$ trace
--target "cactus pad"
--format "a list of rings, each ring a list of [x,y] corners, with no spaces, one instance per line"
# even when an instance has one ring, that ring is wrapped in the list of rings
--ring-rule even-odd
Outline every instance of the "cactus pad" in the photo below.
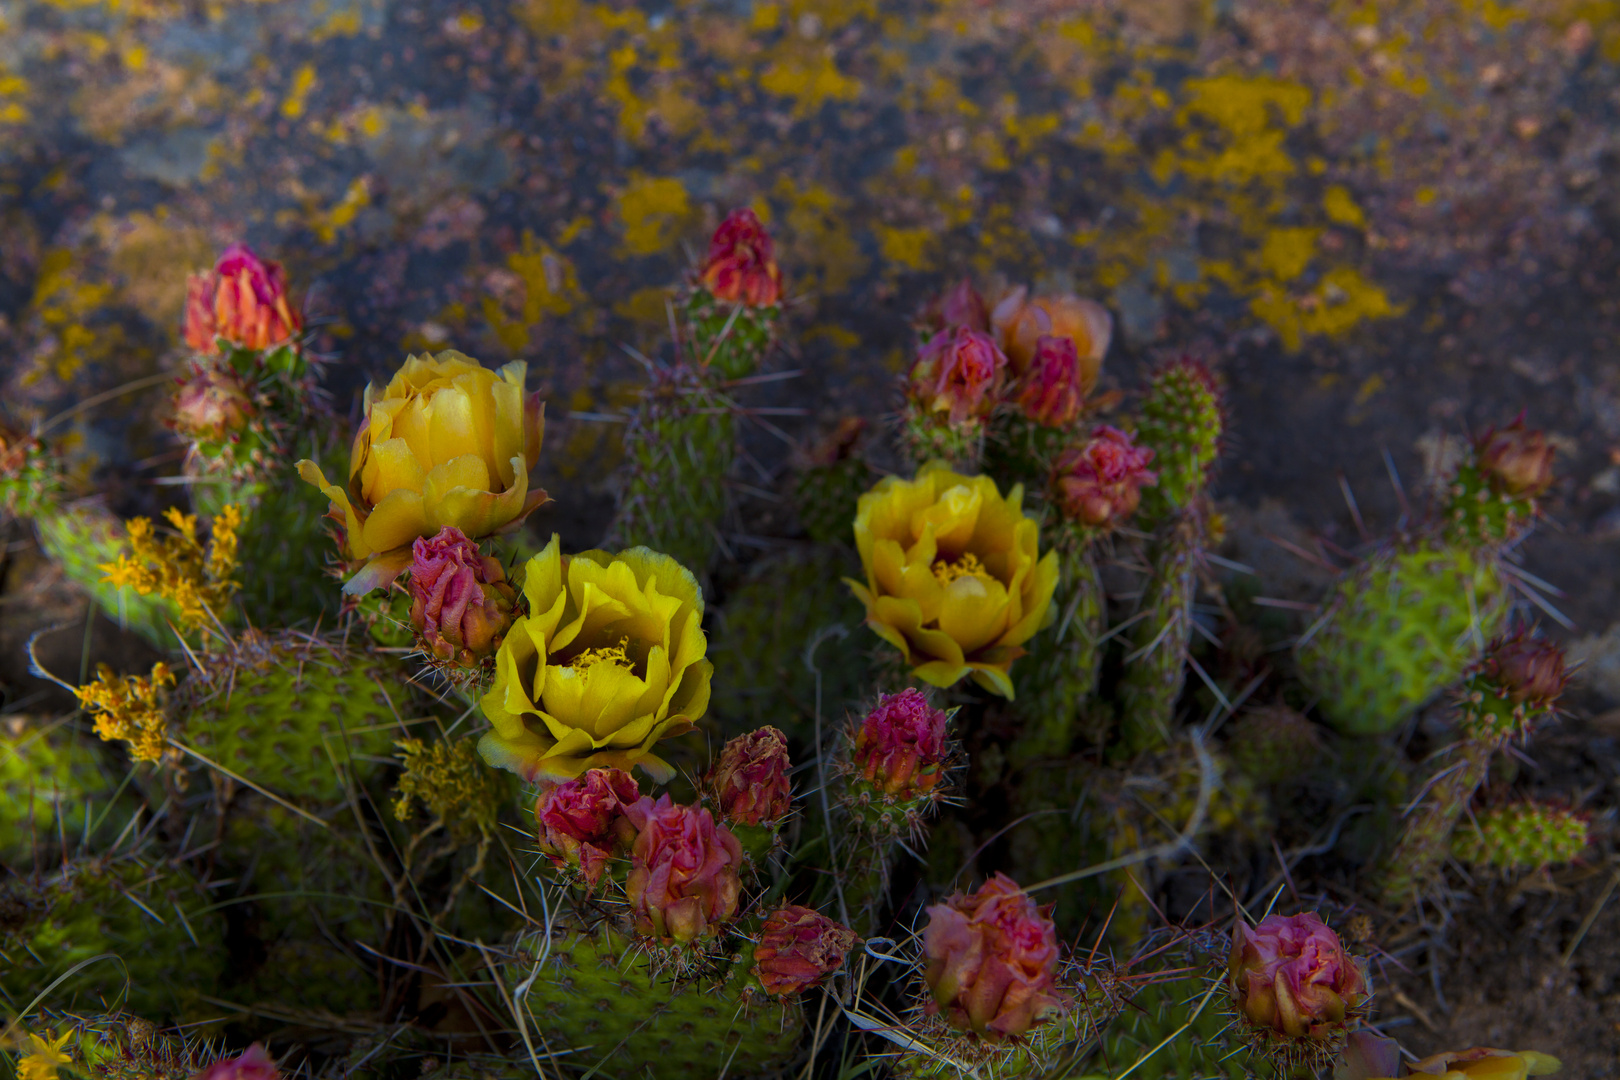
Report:
[[[746,961],[675,982],[668,972],[656,971],[647,950],[605,923],[592,928],[557,926],[548,942],[536,935],[521,940],[505,981],[511,986],[528,979],[538,958],[546,958],[528,995],[528,1011],[550,1051],[571,1050],[568,1061],[599,1067],[607,1075],[668,1080],[709,1080],[723,1071],[727,1076],[755,1076],[777,1070],[793,1060],[805,1019],[797,1002],[786,1005],[746,990]]]
[[[1507,589],[1490,555],[1422,543],[1412,550],[1384,549],[1346,574],[1334,588],[1317,632],[1296,651],[1301,678],[1320,698],[1321,711],[1336,728],[1348,734],[1377,734],[1393,729],[1415,709],[1458,678],[1488,640],[1501,631],[1507,615]]]
[[[1184,357],[1159,369],[1154,375],[1144,401],[1138,429],[1138,441],[1156,451],[1152,466],[1158,475],[1158,486],[1144,489],[1141,520],[1153,525],[1175,510],[1188,508],[1204,487],[1208,471],[1218,454],[1223,425],[1221,402],[1214,378],[1205,364]]]
[[[36,837],[44,847],[63,837],[71,854],[84,837],[86,826],[101,819],[103,828],[121,829],[128,816],[107,809],[118,786],[93,740],[77,737],[71,725],[32,723],[20,715],[0,720],[0,861],[20,866],[31,863]]]
[[[1577,859],[1588,845],[1588,824],[1585,818],[1567,809],[1529,802],[1490,808],[1476,813],[1474,822],[1461,824],[1451,836],[1451,850],[1454,857],[1469,865],[1490,867],[1504,871],[1532,871]]]

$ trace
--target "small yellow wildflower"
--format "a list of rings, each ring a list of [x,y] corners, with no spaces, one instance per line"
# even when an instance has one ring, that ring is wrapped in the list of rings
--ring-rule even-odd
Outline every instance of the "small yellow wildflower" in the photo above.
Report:
[[[138,761],[159,761],[164,756],[167,740],[167,717],[159,701],[161,687],[174,684],[175,678],[167,664],[159,662],[154,665],[149,678],[116,676],[106,664],[98,665],[97,681],[75,691],[82,705],[97,712],[94,729],[104,741],[121,739],[130,742],[132,756]]]
[[[120,588],[131,587],[144,596],[155,592],[176,605],[182,624],[190,630],[208,623],[211,614],[221,617],[238,586],[233,576],[237,569],[238,534],[244,518],[239,506],[229,505],[213,518],[211,540],[206,549],[197,537],[197,518],[172,508],[165,515],[175,534],[159,539],[149,518],[135,518],[127,524],[130,552],[98,567],[104,574],[103,580]]]
[[[487,835],[494,827],[502,796],[500,778],[479,759],[474,742],[469,740],[452,743],[441,741],[427,747],[421,739],[409,738],[396,742],[404,754],[405,768],[397,786],[398,798],[394,805],[395,816],[403,822],[411,815],[413,798],[420,799],[430,814],[447,826],[454,835],[465,836],[474,831]]]
[[[49,1040],[36,1034],[29,1033],[30,1052],[18,1062],[18,1080],[57,1080],[58,1067],[72,1063],[72,1058],[61,1051],[73,1032],[70,1028],[57,1038]]]

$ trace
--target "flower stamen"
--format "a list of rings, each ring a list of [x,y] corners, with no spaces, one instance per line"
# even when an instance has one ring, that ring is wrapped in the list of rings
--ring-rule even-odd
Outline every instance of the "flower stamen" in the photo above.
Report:
[[[932,566],[932,572],[942,586],[948,586],[962,577],[972,577],[984,580],[992,580],[991,576],[972,552],[964,554],[954,562],[943,559],[936,560]]]
[[[624,638],[616,645],[586,649],[572,660],[570,664],[573,670],[583,673],[597,664],[606,663],[628,670],[634,669],[634,662],[627,656],[628,638]]]

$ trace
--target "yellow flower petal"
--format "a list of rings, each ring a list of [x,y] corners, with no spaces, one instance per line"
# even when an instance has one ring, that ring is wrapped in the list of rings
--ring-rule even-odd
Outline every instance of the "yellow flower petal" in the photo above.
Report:
[[[365,543],[370,551],[385,551],[411,543],[416,537],[433,534],[427,525],[422,506],[422,497],[418,492],[401,489],[393,492],[376,505],[363,524],[363,532]]]

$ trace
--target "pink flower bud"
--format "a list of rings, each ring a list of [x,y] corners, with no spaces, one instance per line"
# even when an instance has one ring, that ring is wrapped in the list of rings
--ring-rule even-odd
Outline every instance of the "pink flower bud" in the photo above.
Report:
[[[1110,528],[1128,518],[1139,505],[1141,486],[1157,484],[1157,475],[1148,468],[1154,457],[1153,449],[1134,445],[1131,435],[1110,426],[1099,424],[1086,445],[1065,451],[1056,462],[1053,480],[1054,493],[1065,517],[1081,524],[1097,528]]]
[[[481,555],[478,545],[453,526],[445,526],[435,537],[415,539],[408,583],[412,598],[411,619],[424,651],[445,662],[471,667],[497,651],[512,620],[515,596],[497,560]]]
[[[924,976],[937,1008],[956,1026],[969,1028],[981,1035],[1017,1036],[1023,1034],[1045,1015],[1067,1005],[1056,989],[1056,968],[1059,957],[1055,925],[1048,916],[1050,908],[1040,908],[1012,880],[998,873],[972,895],[958,894],[928,909],[930,921],[924,932],[924,947],[928,961]]]
[[[986,333],[991,329],[988,305],[969,279],[963,279],[943,295],[932,299],[922,311],[921,324],[930,334],[959,326]]]
[[[640,932],[687,943],[713,930],[737,914],[741,886],[738,870],[743,858],[742,845],[728,829],[717,826],[707,809],[674,804],[666,793],[656,801],[646,796],[625,808],[625,815],[637,830],[625,892]]]
[[[1006,357],[987,334],[960,326],[939,331],[922,349],[911,371],[908,392],[930,412],[948,412],[951,424],[959,424],[971,418],[988,415],[998,399],[1007,364]]]
[[[700,282],[716,299],[741,303],[750,307],[769,307],[779,302],[782,288],[780,271],[774,259],[772,239],[752,209],[746,207],[735,210],[722,222],[713,235],[707,258],[699,274]]]
[[[1254,1026],[1283,1036],[1321,1038],[1343,1029],[1349,1011],[1367,999],[1365,976],[1358,964],[1345,954],[1338,936],[1313,912],[1292,916],[1269,916],[1253,929],[1240,919],[1234,931],[1233,948],[1228,970],[1228,985],[1238,1009]]]
[[[991,312],[991,321],[997,341],[1006,354],[1013,372],[1021,375],[1029,368],[1041,337],[1048,335],[1073,340],[1079,361],[1079,381],[1082,395],[1089,395],[1096,384],[1112,333],[1112,319],[1105,307],[1094,301],[1071,294],[1030,298],[1026,287],[1020,286],[1000,299]]]
[[[303,327],[300,316],[288,305],[284,276],[280,263],[261,259],[244,244],[237,243],[227,248],[209,274],[194,274],[189,278],[183,337],[188,346],[208,356],[217,352],[217,336],[246,349],[263,350],[295,337]]]
[[[1543,432],[1527,430],[1522,413],[1514,422],[1502,429],[1490,428],[1475,443],[1476,462],[1480,471],[1497,492],[1516,497],[1533,497],[1542,493],[1553,481],[1554,448],[1549,445]]]
[[[551,858],[554,866],[577,865],[587,883],[593,886],[599,881],[617,847],[629,838],[630,828],[624,820],[625,809],[640,797],[636,782],[628,773],[612,768],[589,769],[578,778],[543,788],[535,803],[539,848]]]
[[[705,785],[715,798],[720,815],[728,824],[753,826],[778,823],[790,810],[791,784],[787,775],[790,765],[785,736],[776,728],[767,726],[728,741],[705,777]]]
[[[857,937],[853,931],[807,907],[788,905],[774,912],[766,919],[754,954],[755,964],[753,972],[767,993],[777,996],[796,994],[819,984],[823,978],[841,968]]]
[[[908,688],[898,693],[881,697],[877,706],[864,720],[855,735],[853,760],[855,769],[864,780],[893,798],[909,799],[933,789],[940,780],[945,753],[946,712],[930,705],[925,695],[915,688]]]
[[[1481,663],[1481,671],[1505,696],[1516,704],[1523,703],[1535,710],[1550,708],[1561,695],[1569,679],[1563,648],[1551,641],[1533,639],[1521,632],[1491,643]]]
[[[242,431],[259,410],[242,377],[232,367],[208,365],[194,367],[192,374],[183,380],[173,398],[173,427],[182,434],[195,438],[221,439],[230,433]]]
[[[1071,425],[1079,416],[1084,403],[1079,360],[1074,343],[1070,338],[1042,336],[1038,340],[1030,365],[1022,378],[1018,401],[1028,418],[1043,426],[1061,428]]]
[[[260,1043],[255,1042],[240,1055],[214,1062],[196,1075],[192,1080],[280,1080],[281,1074],[274,1061]]]

